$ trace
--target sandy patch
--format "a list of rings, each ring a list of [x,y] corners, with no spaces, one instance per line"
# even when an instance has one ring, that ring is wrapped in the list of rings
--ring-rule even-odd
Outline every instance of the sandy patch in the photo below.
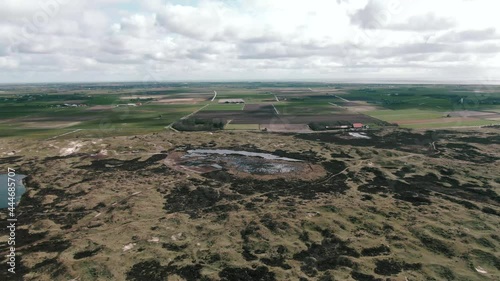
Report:
[[[158,243],[159,241],[159,237],[152,237],[152,238],[147,241],[149,242]]]
[[[475,269],[478,273],[487,274],[488,272],[481,267],[480,266],[476,266],[478,267],[475,267]]]
[[[123,252],[127,251],[133,248],[136,244],[137,243],[130,243],[128,244],[123,246]]]
[[[59,152],[61,156],[66,156],[79,151],[81,147],[83,147],[84,144],[81,142],[75,141],[73,141],[69,143],[69,146],[62,148]]]

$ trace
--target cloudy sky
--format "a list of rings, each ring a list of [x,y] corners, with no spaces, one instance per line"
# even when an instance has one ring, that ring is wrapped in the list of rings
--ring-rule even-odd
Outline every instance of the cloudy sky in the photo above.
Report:
[[[385,0],[293,0],[213,0],[172,1],[158,0],[0,0],[0,83],[40,82],[102,81],[271,80],[374,81],[448,81],[455,82],[500,80],[500,23],[498,1],[446,0]]]

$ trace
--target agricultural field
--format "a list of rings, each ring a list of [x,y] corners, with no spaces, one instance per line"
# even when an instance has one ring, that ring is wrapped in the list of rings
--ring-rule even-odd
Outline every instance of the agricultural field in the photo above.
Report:
[[[9,85],[0,87],[0,137],[19,136],[53,137],[77,130],[94,135],[132,135],[138,132],[160,132],[187,118],[228,123],[233,124],[227,128],[246,130],[246,126],[233,125],[257,124],[262,128],[270,128],[280,123],[283,129],[287,123],[297,125],[288,127],[290,132],[305,132],[304,126],[319,124],[324,128],[358,123],[375,128],[390,126],[398,126],[406,128],[437,128],[493,125],[500,123],[500,88],[495,86],[473,85],[365,85],[310,83],[160,83],[153,84],[116,83],[112,84],[66,84],[22,86]],[[220,104],[220,99],[243,99],[245,104]]]
[[[342,96],[355,101],[363,101],[379,108],[364,113],[381,120],[397,124],[402,127],[411,128],[437,128],[448,127],[477,126],[497,124],[500,117],[498,110],[500,106],[500,91],[498,86],[476,85],[458,86],[444,85],[436,86],[420,86],[408,87],[394,86],[390,87],[382,86],[347,90],[348,94]]]
[[[212,103],[203,109],[205,111],[234,111],[243,110],[245,106],[245,104],[224,104]]]

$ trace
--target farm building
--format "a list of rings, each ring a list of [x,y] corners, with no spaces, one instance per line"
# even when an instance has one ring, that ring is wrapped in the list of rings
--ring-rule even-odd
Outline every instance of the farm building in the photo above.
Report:
[[[363,128],[363,124],[361,123],[353,123],[352,127],[356,129],[360,129]]]
[[[227,103],[235,104],[239,104],[244,103],[246,102],[242,99],[221,99],[217,102],[220,104],[224,104],[222,103],[229,104]]]

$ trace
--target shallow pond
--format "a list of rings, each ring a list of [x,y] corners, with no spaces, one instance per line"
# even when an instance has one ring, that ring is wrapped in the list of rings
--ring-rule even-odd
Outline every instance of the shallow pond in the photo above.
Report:
[[[7,174],[0,174],[0,208],[7,208],[8,206],[8,178]],[[21,174],[17,174],[15,175],[16,183],[16,194],[15,199],[16,197],[16,201],[18,204],[22,196],[26,190],[25,186],[23,184],[22,179],[26,177],[26,176]]]
[[[222,149],[197,149],[195,150],[187,150],[188,153],[182,157],[182,164],[187,166],[210,170],[228,168],[243,172],[252,174],[267,175],[287,173],[303,170],[303,161],[295,159],[277,156],[272,154]]]
[[[302,162],[301,160],[283,157],[282,157],[267,153],[262,153],[242,151],[238,151],[225,149],[196,149],[194,150],[188,150],[187,152],[192,155],[201,154],[208,154],[231,155],[237,155],[263,158],[269,160],[281,160],[293,162]]]

